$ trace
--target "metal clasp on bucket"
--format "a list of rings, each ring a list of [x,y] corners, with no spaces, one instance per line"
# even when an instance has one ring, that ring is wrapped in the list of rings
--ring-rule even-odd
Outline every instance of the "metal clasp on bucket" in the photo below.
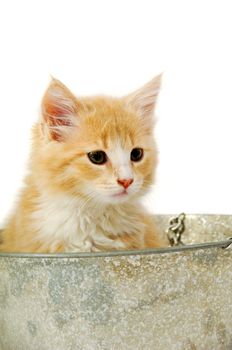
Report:
[[[176,217],[172,218],[169,223],[169,226],[167,232],[167,236],[171,246],[173,246],[184,245],[184,244],[181,239],[181,237],[185,229],[185,225],[184,222],[185,218],[185,214],[183,213],[182,213]]]

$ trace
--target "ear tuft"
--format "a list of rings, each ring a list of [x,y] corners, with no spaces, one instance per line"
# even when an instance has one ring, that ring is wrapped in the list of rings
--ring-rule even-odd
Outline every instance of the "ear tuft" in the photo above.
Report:
[[[147,118],[148,123],[153,120],[153,112],[154,112],[158,96],[160,89],[162,77],[162,73],[154,78],[149,82],[141,88],[137,90],[129,95],[125,97],[126,105],[130,108],[137,112],[140,117],[144,119],[145,123]],[[152,123],[150,123],[150,126],[152,126]]]
[[[69,90],[66,86],[56,79],[52,78],[52,80],[43,98],[42,103],[42,108],[43,130],[50,140],[60,141],[64,141],[69,135],[72,131],[74,127],[78,127],[78,110],[77,101],[73,94]]]

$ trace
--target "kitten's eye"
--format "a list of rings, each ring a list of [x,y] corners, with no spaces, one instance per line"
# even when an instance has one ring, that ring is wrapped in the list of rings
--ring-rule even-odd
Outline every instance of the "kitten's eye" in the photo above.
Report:
[[[92,151],[92,152],[87,153],[88,157],[92,163],[96,164],[101,165],[105,163],[106,163],[107,159],[106,153],[103,151]]]
[[[134,148],[133,150],[132,148],[130,159],[131,157],[131,161],[136,162],[141,160],[143,156],[143,149],[141,148]]]

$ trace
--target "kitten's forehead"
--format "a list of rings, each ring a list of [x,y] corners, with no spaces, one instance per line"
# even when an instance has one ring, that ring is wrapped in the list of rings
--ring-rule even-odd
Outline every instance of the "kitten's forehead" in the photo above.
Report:
[[[124,148],[129,148],[136,143],[136,140],[142,131],[142,125],[139,116],[127,109],[120,99],[102,98],[98,98],[88,103],[90,112],[83,118],[85,126],[87,127],[87,132],[90,139],[95,140],[102,143],[103,148],[107,149],[120,144]]]
[[[110,146],[108,149],[108,153],[110,156],[111,154],[113,158],[115,163],[127,163],[130,156],[131,148],[128,143],[128,147],[125,147],[125,143],[124,145],[119,138],[115,140],[112,140],[112,142],[110,142]]]

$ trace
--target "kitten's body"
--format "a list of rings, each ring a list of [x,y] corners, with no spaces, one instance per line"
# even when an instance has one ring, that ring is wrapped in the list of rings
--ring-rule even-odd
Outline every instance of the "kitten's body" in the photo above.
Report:
[[[162,245],[151,218],[139,203],[139,198],[152,184],[154,168],[156,161],[156,151],[152,133],[152,115],[160,82],[159,76],[143,88],[123,99],[100,97],[76,99],[65,86],[56,80],[53,80],[45,95],[42,105],[42,121],[33,128],[33,147],[30,161],[29,174],[26,179],[24,188],[14,213],[8,222],[3,233],[3,243],[0,247],[1,251],[22,252],[99,251],[104,250],[117,250],[153,247]],[[89,152],[103,150],[108,159],[102,164],[93,164],[88,157]],[[143,158],[132,162],[131,153],[135,147],[143,149]]]

